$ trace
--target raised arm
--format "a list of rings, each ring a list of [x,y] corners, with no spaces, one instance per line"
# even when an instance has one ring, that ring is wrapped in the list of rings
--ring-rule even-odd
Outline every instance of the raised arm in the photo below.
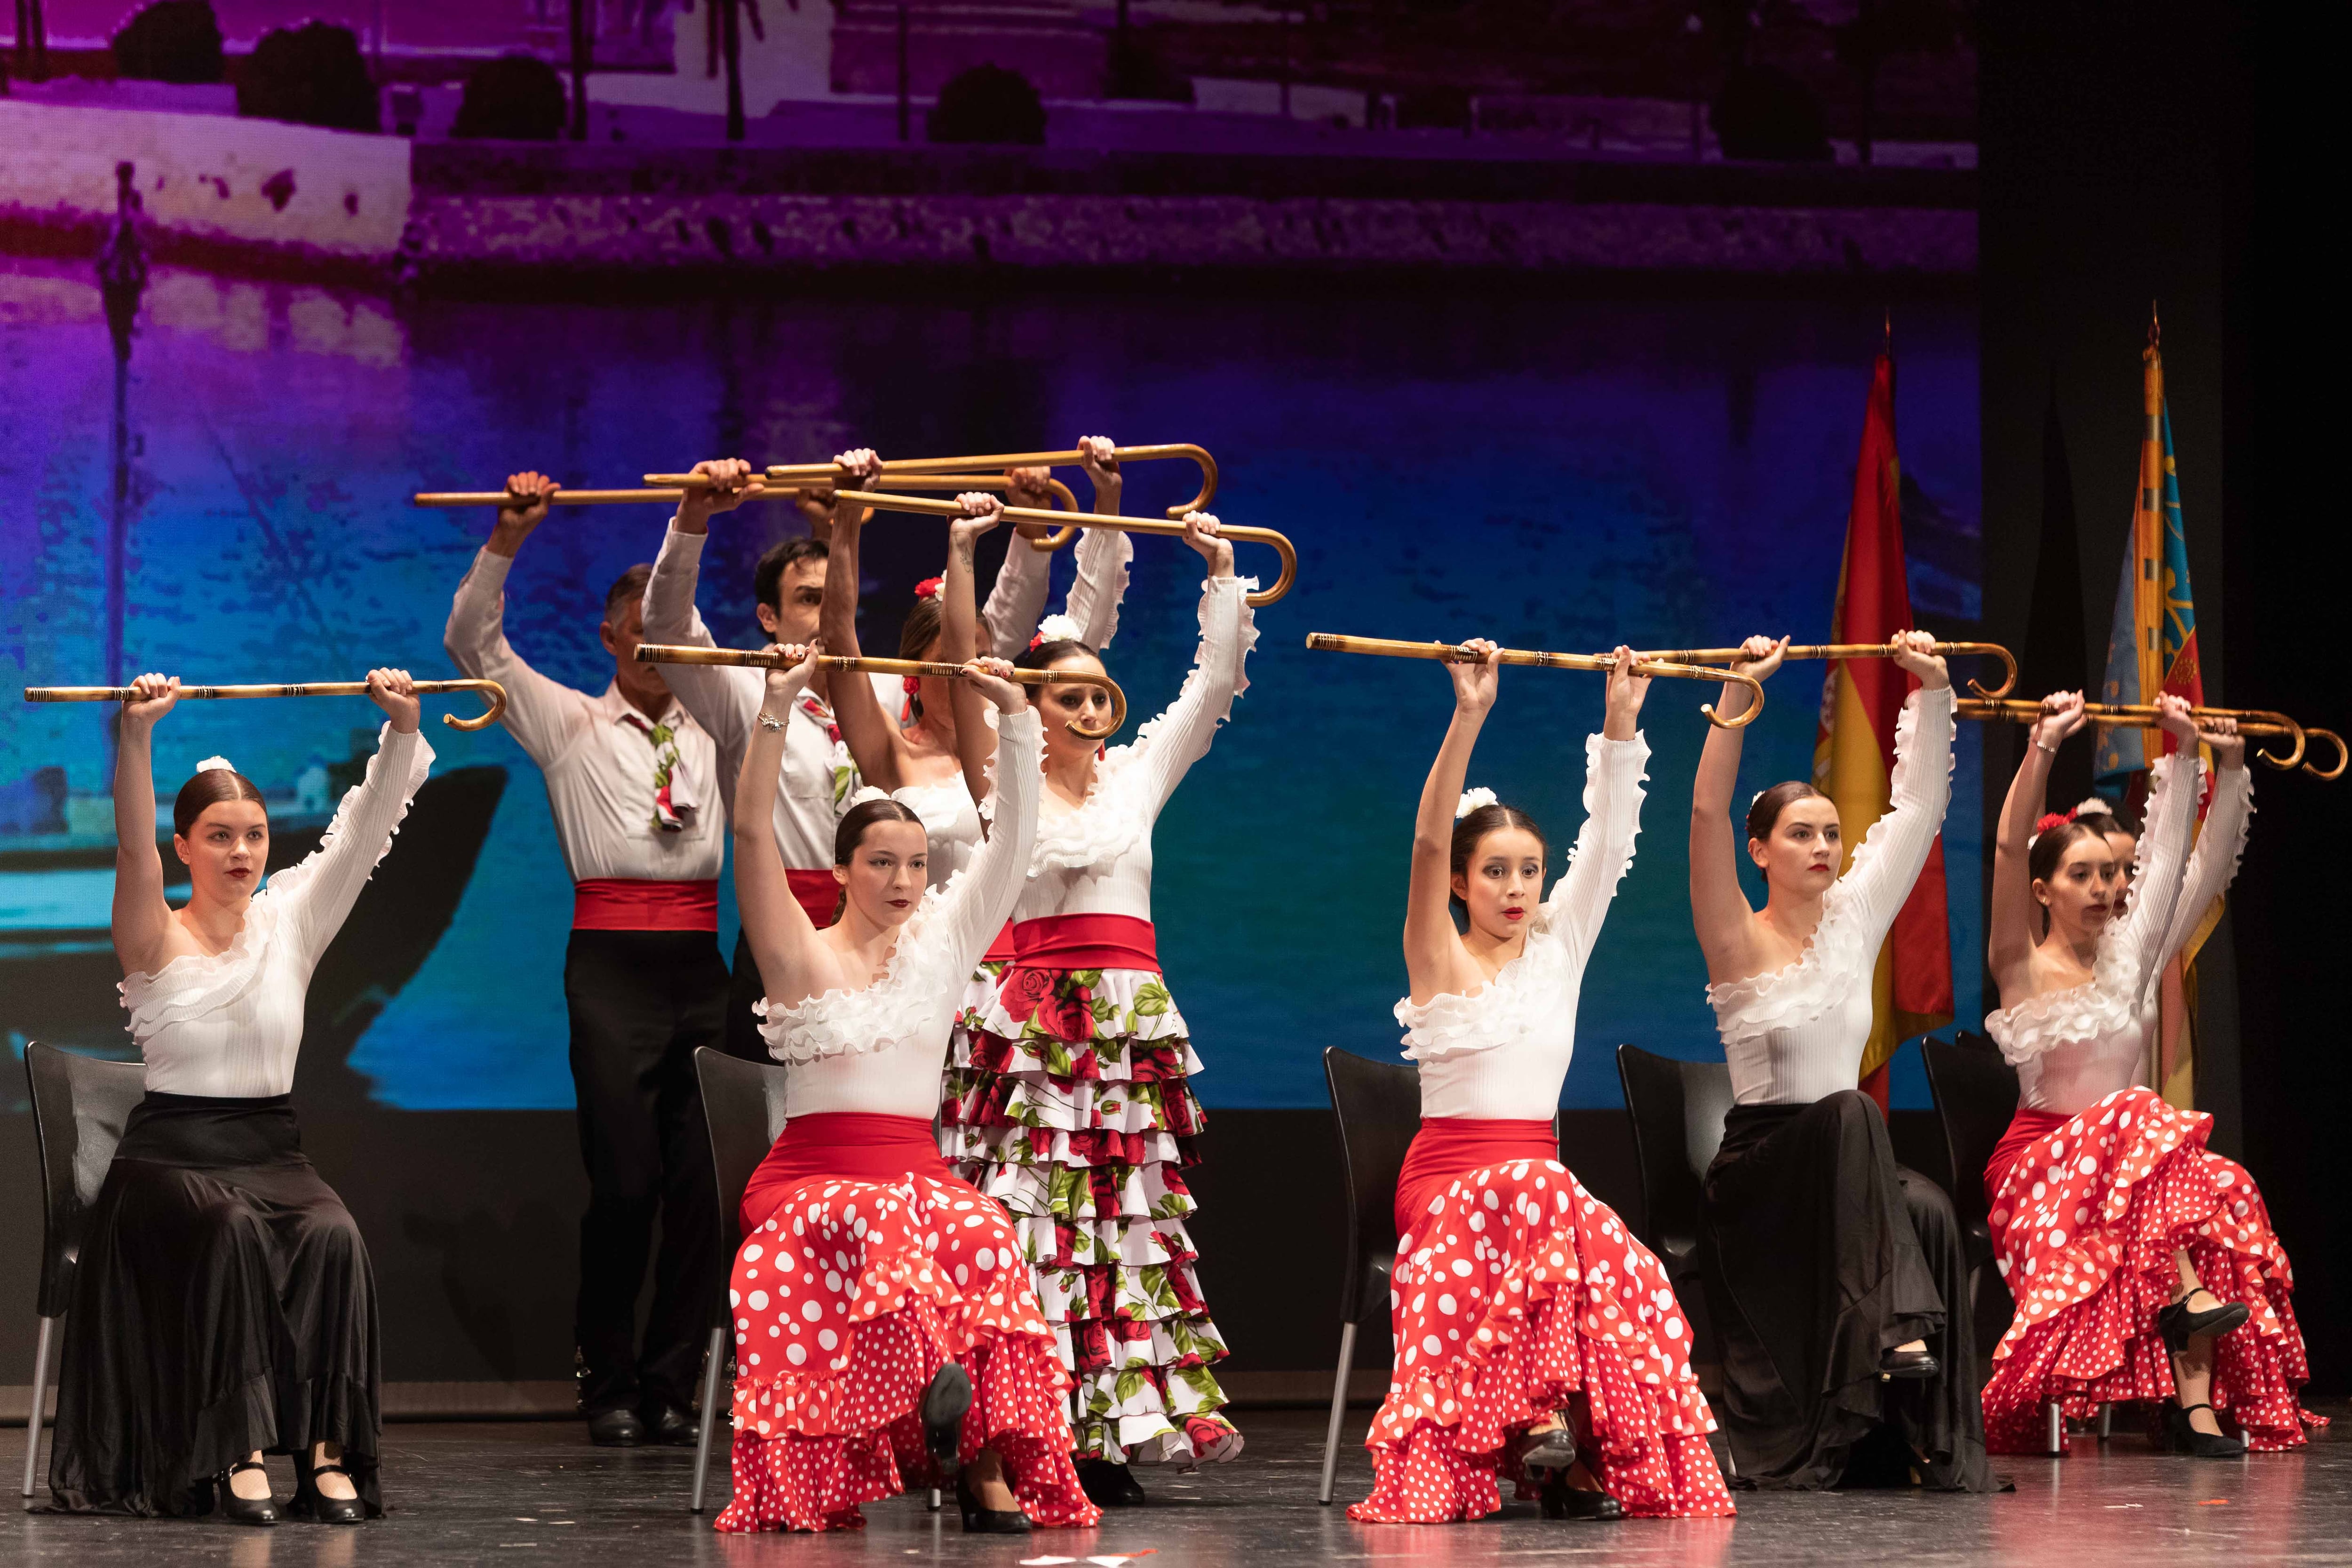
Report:
[[[163,893],[163,868],[157,847],[157,826],[152,759],[152,725],[176,705],[179,679],[152,673],[140,675],[132,684],[132,697],[121,707],[118,724],[113,796],[117,848],[111,912],[111,935],[117,956],[126,974],[151,973],[158,967],[172,915]]]
[[[907,780],[901,763],[903,744],[895,718],[885,711],[871,681],[861,678],[828,682],[835,721],[863,782],[887,792],[902,786]],[[824,652],[856,657],[861,652],[856,623],[861,583],[860,555],[865,512],[859,506],[836,504],[832,517],[825,584],[820,608],[818,636]],[[879,461],[869,448],[840,454],[835,460],[854,482],[843,488],[861,490],[879,473]]]
[[[1021,523],[1008,547],[984,606],[980,612],[980,637],[985,640],[981,651],[1010,661],[1026,650],[1042,617],[1050,584],[1050,555],[1034,549],[1029,541],[1046,537],[1051,531],[1043,524]],[[1050,469],[1033,468],[1007,469],[1006,504],[1036,509],[1051,509]]]
[[[811,648],[794,646],[784,650],[797,660],[792,666],[765,672],[763,694],[735,789],[733,820],[736,889],[743,932],[751,945],[767,998],[793,1005],[824,989],[835,969],[812,921],[792,891],[772,821],[792,710],[814,671]]]
[[[1177,701],[1151,723],[1151,740],[1132,765],[1142,770],[1143,787],[1151,810],[1157,814],[1192,764],[1207,752],[1219,724],[1229,715],[1234,699],[1247,687],[1244,663],[1256,636],[1245,595],[1255,581],[1234,576],[1232,545],[1218,535],[1218,519],[1197,511],[1186,518],[1186,542],[1202,554],[1207,566],[1201,613],[1202,638],[1194,669],[1187,677]]]
[[[1452,835],[1471,753],[1496,696],[1498,668],[1491,658],[1496,644],[1475,638],[1465,645],[1480,653],[1479,662],[1447,664],[1454,690],[1454,716],[1425,782],[1416,810],[1402,945],[1412,994],[1416,999],[1466,989],[1460,976],[1465,955],[1450,910]]]
[[[316,852],[271,879],[268,888],[306,958],[314,963],[336,935],[378,862],[389,849],[394,831],[427,775],[434,753],[419,731],[420,708],[407,670],[380,668],[368,674],[369,696],[389,718],[361,784],[344,795]]]
[[[542,769],[562,755],[588,718],[579,694],[536,671],[516,654],[503,635],[503,586],[519,550],[546,516],[555,482],[537,471],[510,475],[507,490],[528,500],[522,505],[500,509],[491,535],[457,589],[445,631],[445,647],[458,668],[468,677],[499,680],[508,698],[501,723]]]
[[[2177,749],[2152,764],[2145,825],[2126,910],[2114,940],[2123,942],[2136,986],[2150,984],[2161,969],[2165,942],[2182,900],[2184,879],[2202,789],[2203,769],[2198,752],[2199,736],[2185,700],[2168,694],[2158,698],[2158,726],[2174,738]]]
[[[2168,963],[2184,950],[2210,909],[2232,879],[2247,839],[2251,813],[2252,777],[2244,763],[2245,742],[2233,720],[2210,721],[2202,733],[2216,760],[2212,794],[2202,830],[2199,833],[2183,878],[2183,891],[2175,908],[2158,957],[2159,964]]]
[[[1988,961],[2005,1005],[2031,993],[2030,959],[2041,938],[2039,910],[2032,894],[2030,864],[2031,841],[2044,804],[2049,774],[2060,744],[2084,724],[2083,693],[2055,692],[2042,700],[2041,714],[2030,731],[2031,742],[2006,795],[1997,828],[1989,922]]]
[[[1932,851],[1950,801],[1954,724],[1953,698],[1944,660],[1933,655],[1934,638],[1924,631],[1897,632],[1892,641],[1895,665],[1922,682],[1906,702],[1897,724],[1889,808],[1871,827],[1852,857],[1838,896],[1853,901],[1869,933],[1865,946],[1874,952],[1890,929]]]
[[[998,716],[993,760],[997,785],[992,828],[967,869],[955,879],[943,917],[954,952],[953,973],[970,974],[1012,913],[1025,883],[1035,837],[1038,804],[1042,785],[1040,722],[1024,687],[1009,679],[1012,666],[1005,660],[989,658],[967,662],[965,668],[974,673],[952,683],[992,705]],[[975,720],[971,727],[985,735],[985,723]],[[959,715],[960,735],[965,721]]]
[[[1690,898],[1696,932],[1712,980],[1748,973],[1753,910],[1738,880],[1739,836],[1731,812],[1746,729],[1709,726],[1694,779],[1688,855]],[[1733,670],[1762,682],[1779,668],[1789,641],[1757,636],[1746,639]],[[1745,712],[1750,701],[1748,687],[1727,681],[1717,699],[1717,714],[1727,720]]]
[[[695,607],[700,554],[707,536],[709,516],[740,504],[760,489],[747,464],[739,459],[698,462],[693,471],[712,480],[711,486],[688,489],[657,553],[643,602],[643,637],[649,643],[709,647],[717,646]],[[756,711],[761,689],[759,671],[740,668],[674,665],[664,668],[665,683],[723,752],[746,746],[751,714]]]
[[[941,586],[943,658],[962,665],[975,657],[978,633],[974,610],[976,542],[1000,521],[1003,507],[992,495],[969,491],[959,498],[968,515],[950,523],[949,555]],[[992,741],[985,712],[992,701],[970,679],[950,682],[958,757],[968,789],[975,804],[985,801],[991,789],[990,768],[1001,750],[1001,741]],[[1024,540],[1015,538],[1007,554],[1034,553]]]
[[[1066,613],[1078,626],[1078,638],[1100,654],[1115,637],[1133,552],[1131,538],[1118,530],[1087,530],[1075,547],[1076,575],[1066,601]],[[1094,491],[1093,512],[1108,516],[1122,516],[1123,481],[1114,452],[1114,444],[1105,437],[1081,437],[1077,448]]]
[[[1651,679],[1632,674],[1633,652],[1622,646],[1616,650],[1617,667],[1608,677],[1602,732],[1587,740],[1587,779],[1583,800],[1586,815],[1567,868],[1544,907],[1549,921],[1567,942],[1580,969],[1589,956],[1615,891],[1633,858],[1644,792],[1643,786],[1649,751],[1638,730],[1638,715]]]

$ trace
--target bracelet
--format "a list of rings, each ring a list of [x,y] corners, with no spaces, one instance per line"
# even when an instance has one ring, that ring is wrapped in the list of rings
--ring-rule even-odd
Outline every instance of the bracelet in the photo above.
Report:
[[[763,729],[774,731],[781,731],[786,729],[787,725],[785,721],[775,719],[762,710],[756,714],[757,721]]]
[[[2058,753],[2058,748],[2044,744],[2037,732],[2033,738],[2033,743],[2037,750],[2054,756]]]

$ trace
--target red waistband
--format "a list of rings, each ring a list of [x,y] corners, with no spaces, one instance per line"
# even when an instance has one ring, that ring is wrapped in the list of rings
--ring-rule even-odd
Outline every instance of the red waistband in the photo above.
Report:
[[[815,927],[822,929],[834,924],[841,901],[842,889],[831,868],[813,870],[788,868],[786,873],[789,889]]]
[[[1112,968],[1160,973],[1154,928],[1150,921],[1115,914],[1072,914],[1019,921],[1012,929],[1013,962],[1020,966],[1062,970]]]
[[[2020,1106],[1989,1161],[1983,1177],[1988,1201],[1997,1201],[1998,1190],[2017,1161],[2031,1145],[2053,1132],[2073,1118],[2063,1113],[2033,1110]]]
[[[1407,1234],[1441,1185],[1464,1173],[1517,1160],[1554,1161],[1559,1158],[1557,1130],[1552,1120],[1506,1120],[1463,1118],[1423,1118],[1401,1169],[1396,1195],[1396,1220],[1400,1235]]]
[[[1008,920],[1000,930],[982,959],[983,963],[1010,963],[1015,959],[1014,923]]]
[[[677,931],[715,932],[718,928],[717,880],[660,880],[621,879],[586,879],[576,883],[573,929],[604,931]]]
[[[740,1218],[747,1234],[761,1224],[788,1188],[814,1178],[842,1178],[875,1182],[894,1182],[914,1173],[943,1178],[949,1173],[935,1143],[931,1122],[924,1118],[862,1112],[823,1112],[793,1117],[746,1186]]]

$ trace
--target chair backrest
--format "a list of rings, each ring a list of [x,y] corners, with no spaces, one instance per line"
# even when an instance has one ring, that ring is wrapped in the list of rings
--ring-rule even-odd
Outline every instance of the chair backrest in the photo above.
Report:
[[[2017,1073],[1988,1038],[1963,1030],[1952,1043],[1927,1037],[1920,1040],[1924,1064],[1953,1173],[1950,1197],[1964,1226],[1985,1222],[1989,1208],[1982,1177],[1994,1151],[2014,1116],[2021,1097]]]
[[[1733,1094],[1726,1063],[1679,1060],[1621,1043],[1617,1056],[1622,1090],[1632,1125],[1643,1196],[1643,1223],[1636,1235],[1653,1251],[1678,1261],[1692,1257],[1702,1231],[1703,1177],[1719,1150]]]
[[[708,1047],[696,1049],[695,1063],[711,1148],[719,1196],[725,1255],[730,1258],[740,1243],[739,1216],[747,1184],[784,1128],[785,1067],[740,1059]]]
[[[44,1191],[44,1243],[37,1310],[41,1317],[57,1317],[68,1310],[86,1215],[103,1183],[130,1114],[144,1096],[144,1064],[101,1059],[29,1041],[24,1058],[35,1123]]]
[[[1385,1278],[1398,1238],[1393,1215],[1398,1180],[1421,1119],[1418,1069],[1408,1062],[1377,1060],[1334,1047],[1323,1052],[1328,1085],[1338,1124],[1349,1218],[1348,1256],[1341,1303],[1342,1321],[1357,1324],[1388,1310]]]

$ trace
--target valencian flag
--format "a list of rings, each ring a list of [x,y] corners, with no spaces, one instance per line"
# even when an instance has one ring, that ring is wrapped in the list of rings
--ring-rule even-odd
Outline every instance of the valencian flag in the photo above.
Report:
[[[2147,704],[2161,693],[2179,694],[2195,705],[2203,701],[2195,616],[2174,450],[2157,329],[2152,321],[2149,343],[2143,354],[2143,436],[2136,497],[2111,626],[2101,700],[2112,703]],[[2163,976],[2159,1059],[2145,1064],[2151,1082],[2168,1102],[2193,1110],[2194,955],[2221,918],[2222,903],[2219,899],[2205,913],[2179,960]],[[2102,731],[2094,769],[2102,794],[2137,805],[2145,798],[2147,765],[2174,748],[2174,742],[2159,729],[2131,727]]]
[[[1885,643],[1897,631],[1913,629],[1901,528],[1895,413],[1895,372],[1890,341],[1875,361],[1854,480],[1854,489],[1830,642]],[[1839,809],[1845,867],[1890,802],[1895,725],[1912,679],[1885,658],[1832,661],[1825,679],[1814,756],[1813,783]],[[1887,1101],[1887,1066],[1900,1042],[1951,1020],[1953,1002],[1943,853],[1939,836],[1877,959],[1874,991],[1874,1024],[1861,1066],[1861,1086],[1885,1107]]]

